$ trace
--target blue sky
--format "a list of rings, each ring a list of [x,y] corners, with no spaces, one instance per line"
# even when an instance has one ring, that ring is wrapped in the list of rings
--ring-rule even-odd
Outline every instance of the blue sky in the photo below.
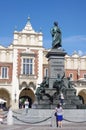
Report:
[[[24,27],[27,21],[28,16],[30,17],[32,26],[35,31],[39,31],[41,27],[41,29],[43,34],[43,46],[46,48],[51,48],[52,36],[51,38],[50,30],[53,25],[54,20],[55,21],[58,21],[59,26],[62,32],[62,48],[70,55],[75,51],[79,52],[81,54],[86,54],[86,0],[0,0],[0,44],[4,46],[7,46],[11,44],[13,40],[13,33],[15,29],[15,27],[17,31],[21,31]]]

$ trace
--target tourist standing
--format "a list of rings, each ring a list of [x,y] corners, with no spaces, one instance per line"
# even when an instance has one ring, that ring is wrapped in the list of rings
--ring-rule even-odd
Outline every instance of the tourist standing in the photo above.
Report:
[[[62,92],[60,94],[60,102],[62,106],[64,103],[64,96]]]
[[[24,102],[26,113],[27,114],[28,113],[29,103],[28,99],[26,99],[25,104]]]
[[[58,126],[58,127],[62,127],[63,114],[63,109],[61,105],[59,103],[56,108],[56,118]]]

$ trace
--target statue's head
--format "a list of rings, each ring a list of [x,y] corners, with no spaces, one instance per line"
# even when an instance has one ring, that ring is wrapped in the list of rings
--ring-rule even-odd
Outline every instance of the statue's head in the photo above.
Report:
[[[57,74],[57,78],[60,78],[60,74]]]
[[[54,22],[54,25],[57,26],[58,26],[58,22]]]

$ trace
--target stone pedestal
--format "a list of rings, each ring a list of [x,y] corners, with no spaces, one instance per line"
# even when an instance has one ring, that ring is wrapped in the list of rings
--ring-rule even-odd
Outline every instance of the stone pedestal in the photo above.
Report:
[[[53,88],[53,84],[56,79],[58,74],[60,74],[61,78],[63,76],[64,72],[64,57],[66,54],[66,52],[64,50],[60,49],[51,49],[51,52],[50,50],[46,56],[48,59],[48,63],[49,77],[49,88]]]

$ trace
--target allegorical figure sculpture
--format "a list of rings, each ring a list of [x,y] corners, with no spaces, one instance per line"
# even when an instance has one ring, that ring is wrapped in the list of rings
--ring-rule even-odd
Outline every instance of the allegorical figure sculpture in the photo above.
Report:
[[[62,46],[61,43],[61,31],[59,27],[58,28],[58,23],[56,22],[54,22],[54,26],[55,27],[51,28],[52,42],[52,47],[53,49],[58,48]]]
[[[61,92],[64,86],[64,81],[63,81],[65,76],[65,72],[62,77],[60,74],[57,74],[57,78],[54,83],[53,86],[53,88],[56,88],[58,92],[58,94]]]
[[[44,79],[42,83],[41,82],[40,87],[37,88],[36,93],[38,100],[41,99],[42,99],[42,95],[44,95],[45,91],[46,90],[44,89],[49,87],[49,81],[48,77],[44,77]]]

